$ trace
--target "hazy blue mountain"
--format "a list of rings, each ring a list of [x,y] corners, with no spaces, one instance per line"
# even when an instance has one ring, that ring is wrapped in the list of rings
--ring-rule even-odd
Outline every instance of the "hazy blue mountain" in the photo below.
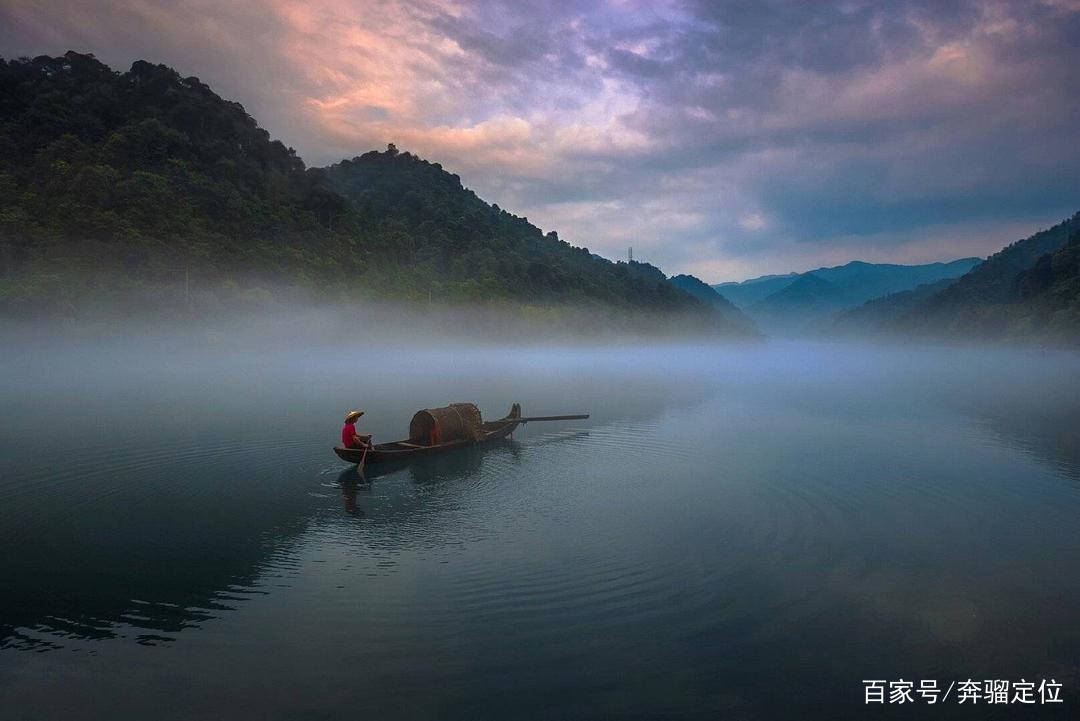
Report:
[[[780,310],[795,310],[811,307],[832,306],[838,291],[838,285],[825,279],[813,271],[798,276],[782,289],[768,296],[764,299],[750,306],[751,309],[760,310],[765,308]]]
[[[799,275],[785,287],[748,307],[746,312],[767,332],[777,334],[788,334],[801,331],[822,316],[833,312],[837,307],[836,299],[839,290],[837,285],[811,272]]]
[[[921,285],[912,290],[904,291],[873,299],[858,307],[841,312],[834,320],[831,326],[823,330],[842,333],[879,333],[901,316],[957,281],[953,277]]]
[[[837,290],[837,302],[853,306],[884,295],[913,289],[924,284],[960,277],[981,263],[982,259],[970,257],[952,261],[917,265],[875,264],[858,261],[853,261],[841,266],[820,269],[812,272],[817,276],[832,283]]]
[[[782,275],[768,275],[737,282],[728,282],[711,286],[739,308],[744,308],[786,287],[799,274],[793,273]]]
[[[872,299],[913,289],[921,285],[959,277],[981,262],[978,258],[966,258],[953,261],[918,265],[878,264],[856,261],[839,266],[821,268],[805,273],[748,281],[734,288],[722,286],[722,293],[751,297],[765,287],[776,289],[741,307],[766,332],[785,334],[806,332],[828,326],[833,318],[844,311],[855,308]]]
[[[860,304],[867,300],[888,294],[912,289],[922,284],[931,283],[941,279],[959,277],[982,261],[977,258],[964,258],[959,260],[918,265],[878,264],[856,261],[839,266],[819,268],[808,272],[821,279],[835,284],[837,292],[842,295],[843,304]],[[805,273],[792,273],[784,275],[769,275],[738,282],[722,283],[711,286],[737,306],[744,309],[784,289]]]

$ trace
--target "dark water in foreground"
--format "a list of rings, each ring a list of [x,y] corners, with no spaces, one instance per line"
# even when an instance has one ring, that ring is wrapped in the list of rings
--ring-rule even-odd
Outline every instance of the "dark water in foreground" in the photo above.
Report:
[[[0,390],[0,718],[875,718],[967,717],[951,698],[947,707],[863,707],[863,680],[1057,679],[1065,701],[1061,706],[979,707],[980,715],[1075,718],[1080,698],[1080,358],[1077,354],[817,345],[428,350],[325,346],[255,352],[236,346],[198,350],[165,341],[67,348],[27,345],[2,351]],[[344,410],[359,405],[378,440],[401,438],[416,408],[472,399],[492,418],[519,400],[528,414],[592,412],[590,421],[530,426],[513,440],[360,480],[330,453]]]

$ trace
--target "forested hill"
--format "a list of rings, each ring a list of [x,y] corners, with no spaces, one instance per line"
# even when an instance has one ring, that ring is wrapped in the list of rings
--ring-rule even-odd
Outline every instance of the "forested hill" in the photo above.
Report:
[[[308,169],[292,149],[273,139],[237,103],[224,100],[195,77],[186,78],[168,67],[138,61],[125,74],[113,71],[92,56],[69,52],[63,56],[0,61],[0,310],[20,314],[80,309],[87,298],[138,296],[142,305],[212,310],[238,298],[260,298],[289,291],[332,300],[372,296],[439,304],[475,301],[527,308],[602,309],[608,318],[679,314],[697,327],[739,332],[715,311],[668,282],[662,271],[644,263],[611,263],[484,202],[441,167],[395,149],[368,153],[325,169]]]
[[[88,294],[148,290],[147,296],[177,300],[165,290],[183,280],[220,285],[244,277],[263,282],[294,282],[297,278],[345,279],[363,267],[354,251],[349,204],[327,186],[322,172],[307,170],[293,150],[274,140],[237,104],[221,99],[195,77],[184,78],[165,66],[136,62],[127,73],[117,73],[90,56],[69,52],[64,57],[0,62],[0,236],[5,270],[0,300],[8,309],[71,303]]]
[[[1076,237],[1080,232],[1080,212],[1058,225],[1011,244],[947,287],[887,323],[890,329],[906,333],[1002,338],[1013,337],[1044,337],[1049,340],[1080,340],[1080,287],[1076,284],[1077,270]]]
[[[692,275],[681,274],[672,277],[668,280],[677,287],[692,295],[700,301],[712,307],[720,314],[734,325],[741,327],[753,332],[757,332],[757,328],[754,322],[725,297],[703,281]]]
[[[895,324],[898,318],[910,312],[949,286],[956,282],[956,278],[947,278],[921,285],[913,289],[873,299],[858,307],[843,312],[835,318],[831,327],[823,328],[824,332],[844,334],[878,334],[886,332],[890,326]]]
[[[659,269],[644,262],[615,263],[561,240],[555,231],[545,233],[524,219],[483,201],[461,184],[460,178],[439,166],[391,146],[384,152],[370,152],[324,169],[331,185],[349,201],[356,214],[359,241],[366,251],[379,259],[384,272],[394,273],[394,284],[421,296],[430,291],[472,298],[499,297],[540,300],[552,303],[598,303],[613,307],[633,307],[667,311],[699,311],[710,308],[672,284]]]

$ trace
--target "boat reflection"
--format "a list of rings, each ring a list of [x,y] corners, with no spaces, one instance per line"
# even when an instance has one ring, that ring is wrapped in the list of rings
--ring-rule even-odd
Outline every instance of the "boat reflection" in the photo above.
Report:
[[[378,478],[405,472],[414,483],[425,484],[467,478],[479,472],[485,457],[496,454],[508,453],[517,458],[520,454],[520,445],[515,441],[508,439],[500,439],[480,445],[469,446],[439,454],[410,460],[392,461],[365,468],[360,475],[369,482]]]
[[[358,471],[356,467],[347,468],[338,475],[337,481],[341,488],[343,505],[345,513],[356,518],[364,518],[368,516],[362,504],[364,499],[374,496],[374,489],[379,481],[405,480],[415,486],[427,486],[479,478],[483,475],[485,459],[498,457],[507,458],[516,463],[521,457],[522,449],[520,443],[507,439],[501,439],[481,445],[465,447],[434,456],[383,463],[375,467]],[[374,514],[384,519],[400,517],[405,510],[400,504],[407,505],[416,499],[406,500],[407,494],[394,493],[388,504],[385,498],[381,508],[382,513]]]

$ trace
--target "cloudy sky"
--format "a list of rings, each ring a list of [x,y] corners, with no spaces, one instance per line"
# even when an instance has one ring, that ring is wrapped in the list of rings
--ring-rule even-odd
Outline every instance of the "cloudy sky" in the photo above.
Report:
[[[627,248],[670,273],[690,272],[713,282],[850,261],[918,262],[984,255],[1080,209],[1080,0],[993,2],[828,0],[709,2],[488,2],[345,0],[0,0],[0,55],[8,57],[82,50],[121,70],[140,58],[163,63],[203,80],[223,96],[241,102],[271,134],[296,148],[309,165],[322,165],[394,142],[459,174],[482,197],[607,257],[624,257]]]

